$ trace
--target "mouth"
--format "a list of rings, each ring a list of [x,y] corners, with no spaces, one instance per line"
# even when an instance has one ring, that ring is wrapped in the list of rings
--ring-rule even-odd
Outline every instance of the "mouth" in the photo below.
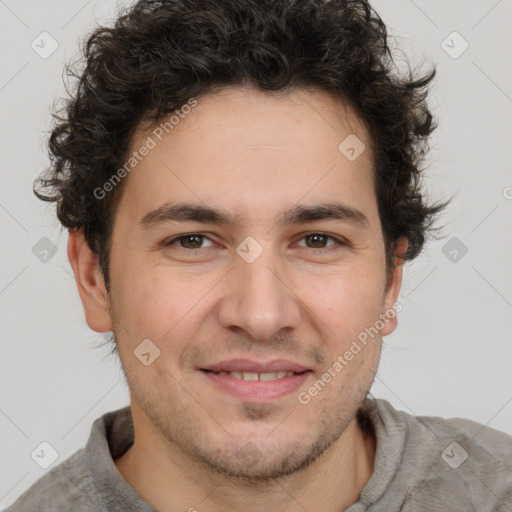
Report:
[[[286,377],[293,377],[294,375],[298,375],[305,372],[298,373],[290,371],[266,372],[257,373],[255,372],[222,371],[216,372],[209,370],[202,370],[204,371],[213,373],[217,375],[228,375],[234,378],[239,380],[252,381],[272,381],[282,379]]]
[[[204,368],[200,368],[201,373],[214,385],[215,389],[225,392],[241,400],[261,403],[288,395],[302,386],[312,373],[312,370],[304,366],[290,361],[276,360],[264,363],[238,359],[214,364]]]

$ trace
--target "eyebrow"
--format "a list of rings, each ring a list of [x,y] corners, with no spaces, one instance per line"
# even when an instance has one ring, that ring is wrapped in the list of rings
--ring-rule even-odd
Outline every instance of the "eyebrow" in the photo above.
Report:
[[[147,213],[139,222],[142,228],[149,229],[168,222],[197,222],[231,227],[240,225],[242,219],[239,214],[233,214],[224,210],[191,203],[167,203]],[[369,226],[368,218],[359,210],[339,202],[329,202],[313,205],[298,205],[284,212],[276,222],[282,225],[288,225],[301,224],[326,220],[338,220],[365,227]]]

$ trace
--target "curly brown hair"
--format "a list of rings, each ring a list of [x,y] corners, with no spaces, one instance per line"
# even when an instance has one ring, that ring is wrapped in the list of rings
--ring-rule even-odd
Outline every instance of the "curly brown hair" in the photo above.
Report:
[[[253,85],[264,91],[285,91],[303,87],[334,91],[354,107],[368,128],[374,156],[376,194],[386,249],[387,269],[393,269],[397,239],[407,237],[408,249],[402,256],[404,261],[414,259],[423,248],[427,230],[432,231],[434,218],[448,203],[427,204],[421,185],[421,166],[428,148],[428,139],[436,124],[426,102],[428,88],[436,72],[435,66],[427,75],[418,77],[409,69],[407,73],[399,73],[390,48],[385,23],[366,0],[141,0],[120,13],[112,27],[97,27],[87,38],[82,47],[84,67],[80,72],[67,65],[67,73],[74,81],[74,89],[60,111],[53,114],[56,122],[49,139],[50,167],[34,182],[34,192],[41,200],[56,202],[58,220],[69,230],[84,229],[87,242],[98,258],[108,291],[109,285],[109,257],[113,218],[123,187],[118,185],[105,199],[98,199],[93,191],[102,186],[124,162],[134,133],[141,122],[155,122],[184,105],[191,97],[198,98],[225,86]]]

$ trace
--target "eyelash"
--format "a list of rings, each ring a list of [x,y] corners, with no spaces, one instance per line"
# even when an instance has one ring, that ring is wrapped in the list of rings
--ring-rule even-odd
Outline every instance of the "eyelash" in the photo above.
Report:
[[[209,240],[213,243],[215,243],[209,236],[203,233],[197,232],[193,232],[191,233],[183,234],[166,241],[162,244],[166,247],[174,245],[181,240],[191,236],[199,236]],[[335,241],[338,247],[347,246],[348,242],[323,232],[311,232],[303,235],[300,239],[301,240],[309,236],[315,235],[319,235]],[[326,252],[331,250],[336,247],[334,245],[329,247],[316,249],[314,248],[308,248],[317,252]],[[189,249],[182,247],[177,246],[179,250],[190,252],[195,252],[208,248]]]

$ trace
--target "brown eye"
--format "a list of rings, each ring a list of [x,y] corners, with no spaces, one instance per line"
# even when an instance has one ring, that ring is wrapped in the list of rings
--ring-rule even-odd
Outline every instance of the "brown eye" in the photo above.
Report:
[[[202,244],[203,238],[201,235],[188,235],[186,236],[185,236],[180,239],[181,245],[183,247],[189,249],[195,249],[199,248]]]
[[[324,233],[312,233],[304,236],[300,239],[305,241],[305,245],[299,245],[302,247],[307,247],[313,249],[327,249],[334,246],[338,245],[345,245],[342,241]],[[329,239],[335,242],[334,243],[328,244]]]
[[[204,248],[206,247],[201,247],[205,240],[209,240],[209,238],[202,234],[198,233],[192,233],[190,234],[182,235],[174,238],[170,240],[163,245],[170,246],[175,245],[179,248],[190,250],[195,250]]]
[[[314,234],[310,235],[307,235],[305,238],[310,247],[315,248],[324,248],[328,238],[330,238],[326,236],[321,234]]]

